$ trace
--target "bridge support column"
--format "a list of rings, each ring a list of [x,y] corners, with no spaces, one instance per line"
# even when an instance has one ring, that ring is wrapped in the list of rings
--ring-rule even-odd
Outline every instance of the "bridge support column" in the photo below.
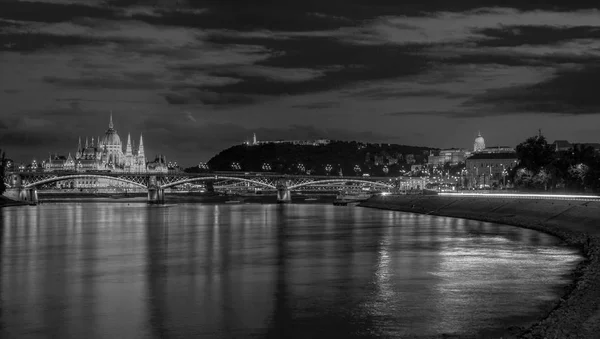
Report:
[[[277,183],[277,203],[289,203],[292,201],[291,196],[291,192],[288,187],[289,187],[288,182],[282,182],[284,181]]]
[[[20,201],[27,202],[30,204],[37,204],[38,202],[38,198],[37,189],[35,188],[19,188],[18,199]]]
[[[148,203],[151,204],[163,204],[165,203],[164,196],[164,189],[159,187],[148,188]]]

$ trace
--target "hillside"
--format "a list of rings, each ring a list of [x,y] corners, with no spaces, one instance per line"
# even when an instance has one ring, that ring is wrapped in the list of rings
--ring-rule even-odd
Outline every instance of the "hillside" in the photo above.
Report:
[[[333,141],[326,145],[297,145],[286,143],[268,143],[256,145],[237,145],[224,150],[209,160],[208,165],[212,171],[229,171],[233,170],[246,171],[264,171],[263,165],[268,164],[270,171],[289,174],[296,174],[307,173],[315,175],[326,175],[329,163],[329,173],[333,175],[339,175],[340,171],[345,175],[362,175],[366,173],[372,176],[384,176],[384,166],[388,168],[388,175],[398,175],[401,169],[409,168],[412,163],[416,164],[425,163],[428,152],[433,148],[390,144],[374,144],[340,141]],[[197,168],[191,168],[187,171],[201,171]],[[360,166],[360,171],[355,170],[356,165]]]

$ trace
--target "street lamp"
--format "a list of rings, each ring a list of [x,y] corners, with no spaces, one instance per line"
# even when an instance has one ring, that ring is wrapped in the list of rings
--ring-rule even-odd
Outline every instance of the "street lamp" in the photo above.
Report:
[[[325,167],[325,171],[327,172],[327,175],[329,175],[332,169],[333,168],[331,164],[327,164]]]
[[[262,164],[262,170],[265,171],[271,171],[271,166],[270,164],[265,162],[265,163]]]
[[[389,171],[388,167],[386,166],[384,166],[383,169],[384,174],[387,175]]]

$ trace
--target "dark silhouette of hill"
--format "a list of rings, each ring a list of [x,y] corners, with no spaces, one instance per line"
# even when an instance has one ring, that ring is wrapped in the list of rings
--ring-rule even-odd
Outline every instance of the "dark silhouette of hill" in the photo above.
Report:
[[[333,141],[325,145],[300,145],[289,143],[262,143],[255,145],[237,145],[222,151],[209,160],[208,165],[211,171],[242,171],[253,172],[268,171],[288,174],[339,175],[340,171],[345,175],[359,175],[368,174],[372,176],[386,176],[384,166],[388,171],[387,175],[398,175],[402,169],[410,169],[410,164],[422,164],[427,160],[427,154],[434,148],[389,144],[373,144],[357,142]],[[187,168],[187,172],[199,172],[204,170],[195,167]]]

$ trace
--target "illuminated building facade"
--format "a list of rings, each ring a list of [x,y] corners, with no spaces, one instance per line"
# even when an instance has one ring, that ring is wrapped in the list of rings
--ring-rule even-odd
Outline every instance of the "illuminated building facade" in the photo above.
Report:
[[[98,137],[97,139],[91,138],[91,143],[87,137],[83,146],[80,138],[74,157],[69,153],[68,157],[55,155],[50,155],[48,159],[44,164],[44,171],[75,171],[79,172],[92,171],[133,172],[152,172],[147,167],[143,141],[143,137],[140,135],[139,143],[137,149],[133,144],[129,134],[124,152],[123,145],[120,137],[114,127],[111,114],[109,123],[109,127],[102,138]]]

